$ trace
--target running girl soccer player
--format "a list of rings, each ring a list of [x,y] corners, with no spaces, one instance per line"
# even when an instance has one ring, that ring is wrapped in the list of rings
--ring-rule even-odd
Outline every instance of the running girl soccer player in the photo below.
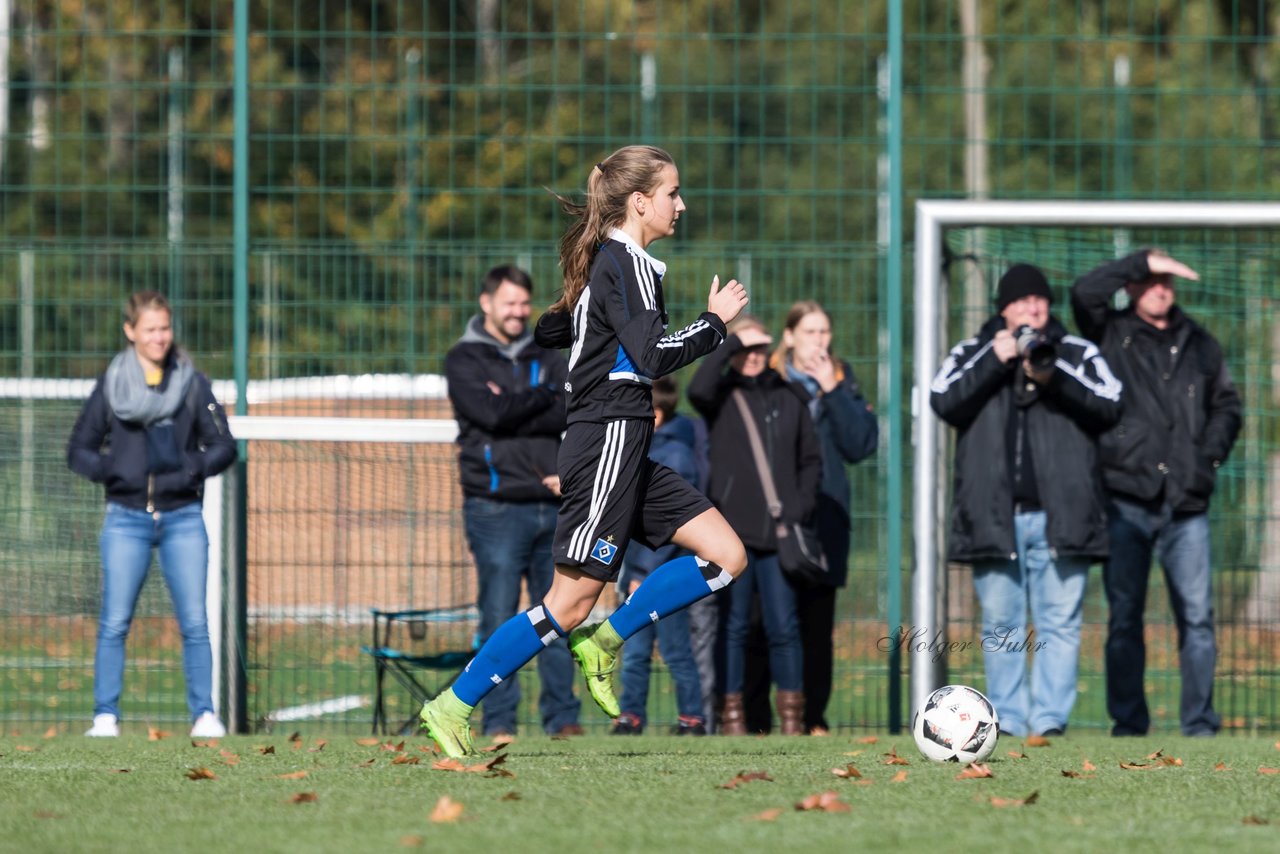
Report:
[[[576,219],[560,241],[564,294],[538,322],[535,337],[545,347],[571,347],[567,388],[567,430],[558,456],[562,495],[555,537],[556,575],[544,600],[497,628],[449,689],[422,707],[422,724],[444,752],[455,759],[474,752],[468,717],[485,695],[557,638],[568,633],[570,648],[583,671],[593,700],[612,718],[620,713],[611,678],[623,641],[641,628],[724,587],[746,568],[746,554],[738,537],[712,504],[676,473],[647,459],[654,423],[650,384],[715,349],[725,338],[725,327],[748,303],[744,288],[734,280],[720,288],[718,276],[711,284],[707,311],[685,328],[668,334],[661,281],[667,267],[646,252],[651,242],[671,235],[684,208],[676,165],[666,151],[650,146],[628,146],[617,151],[591,169],[585,205],[561,199],[562,207]],[[693,553],[660,565],[604,623],[582,626],[605,587],[618,575],[628,542],[633,538],[653,548],[672,541]]]

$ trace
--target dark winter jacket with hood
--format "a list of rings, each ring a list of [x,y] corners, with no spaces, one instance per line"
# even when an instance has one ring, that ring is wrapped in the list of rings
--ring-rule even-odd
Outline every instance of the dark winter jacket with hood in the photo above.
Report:
[[[459,470],[464,495],[510,501],[556,501],[556,497],[542,482],[543,478],[557,473],[556,459],[566,420],[564,386],[567,374],[566,362],[560,352],[537,346],[530,331],[505,346],[484,329],[484,316],[473,316],[463,336],[446,355],[445,366],[449,395],[459,427]],[[492,383],[502,391],[496,395],[487,384]]]

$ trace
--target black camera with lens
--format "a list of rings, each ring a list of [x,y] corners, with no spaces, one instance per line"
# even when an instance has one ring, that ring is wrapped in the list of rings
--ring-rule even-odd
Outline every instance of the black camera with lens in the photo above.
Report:
[[[1053,366],[1056,359],[1056,346],[1053,340],[1044,332],[1028,325],[1023,325],[1014,333],[1019,357],[1027,360],[1033,370],[1040,371],[1048,370]]]

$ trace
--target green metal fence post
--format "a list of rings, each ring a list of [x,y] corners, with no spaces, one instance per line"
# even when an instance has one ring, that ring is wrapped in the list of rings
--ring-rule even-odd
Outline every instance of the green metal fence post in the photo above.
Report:
[[[247,415],[249,289],[248,284],[249,227],[248,190],[249,162],[248,59],[248,0],[235,0],[234,12],[233,157],[233,286],[234,294],[233,357],[236,392],[235,412],[239,415]],[[229,551],[227,615],[229,620],[227,691],[227,721],[231,732],[247,732],[246,696],[247,584],[247,442],[239,442],[239,457],[231,482],[231,526],[234,532]]]
[[[891,637],[901,622],[902,465],[902,332],[903,320],[901,279],[903,246],[902,226],[903,46],[903,20],[901,2],[891,0],[889,7],[889,95],[888,99],[889,121],[888,151],[889,169],[889,245],[887,261],[887,286],[890,376],[888,468],[887,545],[888,578],[887,627]],[[902,719],[901,696],[901,656],[899,647],[891,642],[888,662],[889,674],[888,695],[890,732],[899,733]]]

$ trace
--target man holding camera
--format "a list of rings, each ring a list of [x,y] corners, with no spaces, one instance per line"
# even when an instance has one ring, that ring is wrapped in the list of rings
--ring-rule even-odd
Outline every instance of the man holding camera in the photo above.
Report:
[[[975,336],[955,345],[932,383],[931,406],[957,432],[949,559],[973,565],[975,589],[981,606],[987,694],[999,714],[1001,731],[1015,736],[1064,734],[1075,699],[1083,600],[1089,564],[1107,557],[1108,543],[1098,437],[1120,418],[1120,385],[1095,344],[1070,334],[1050,313],[1052,294],[1043,272],[1029,264],[1015,264],[999,279],[996,313]],[[1027,676],[1027,650],[1035,650],[1030,680]]]
[[[1212,701],[1216,648],[1213,616],[1208,507],[1219,466],[1226,460],[1241,427],[1241,403],[1216,339],[1175,305],[1174,277],[1199,280],[1196,271],[1160,252],[1145,250],[1100,266],[1081,277],[1072,288],[1073,311],[1082,333],[1097,341],[1126,385],[1124,418],[1101,438],[1111,550],[1102,575],[1110,610],[1106,648],[1107,704],[1115,736],[1146,734],[1151,720],[1144,692],[1145,651],[1143,618],[1152,554],[1161,560],[1177,628],[1181,677],[1180,722],[1184,736],[1213,736],[1222,725]],[[1111,308],[1112,297],[1123,287],[1130,301],[1124,311]]]

